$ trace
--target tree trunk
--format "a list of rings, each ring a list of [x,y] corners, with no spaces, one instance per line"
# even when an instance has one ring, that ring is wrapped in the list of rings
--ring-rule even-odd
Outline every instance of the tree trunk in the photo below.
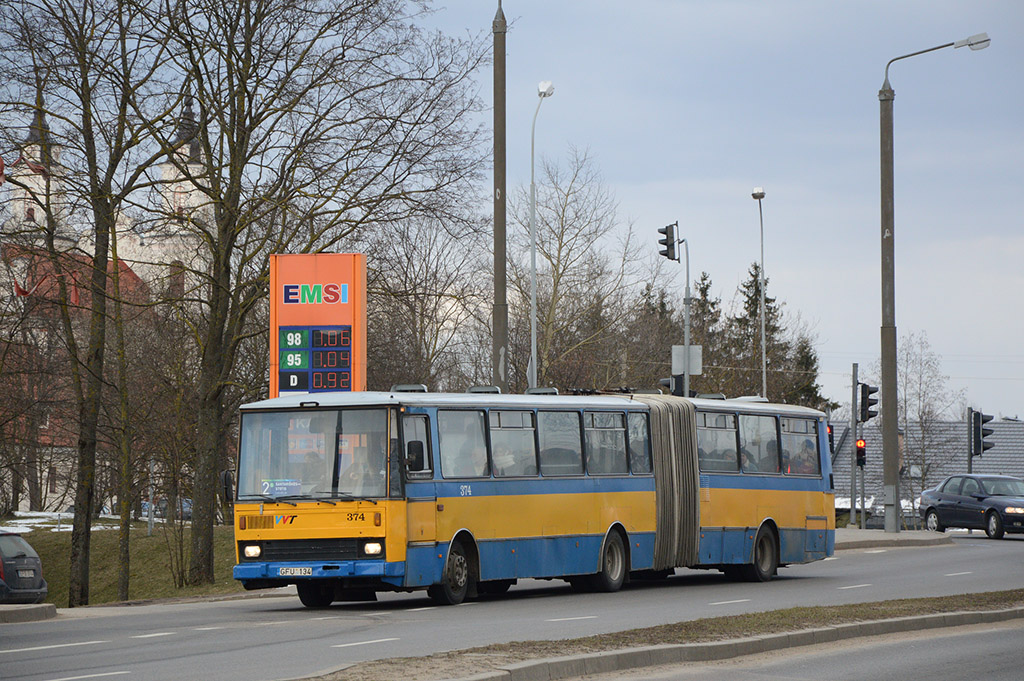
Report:
[[[90,335],[85,365],[84,392],[79,411],[78,461],[70,560],[69,607],[87,605],[89,601],[89,567],[91,526],[96,484],[96,464],[97,432],[103,383],[104,352],[106,323],[106,289],[109,239],[109,225],[113,224],[108,207],[94,206],[94,214],[98,220],[95,229],[96,241],[90,285],[91,301]]]
[[[187,583],[193,585],[213,583],[215,579],[213,563],[213,528],[216,510],[216,479],[221,456],[224,423],[223,388],[227,381],[231,365],[227,358],[224,342],[230,325],[230,264],[223,257],[216,262],[211,294],[209,325],[202,357],[199,387],[200,402],[197,423],[196,451],[190,560]]]

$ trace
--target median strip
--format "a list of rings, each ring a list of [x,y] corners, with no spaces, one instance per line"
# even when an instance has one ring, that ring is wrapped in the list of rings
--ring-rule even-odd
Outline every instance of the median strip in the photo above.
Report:
[[[685,649],[688,655],[714,655],[716,659],[750,653],[767,642],[769,649],[845,639],[858,636],[1024,618],[1024,589],[1007,591],[975,593],[950,596],[796,608],[692,620],[646,628],[556,641],[527,641],[493,645],[420,657],[383,659],[355,664],[321,677],[316,681],[390,681],[397,678],[436,679],[467,678],[477,674],[479,679],[543,678],[555,679],[629,669],[651,664],[653,660],[685,654],[650,651]],[[533,675],[525,675],[535,667]]]

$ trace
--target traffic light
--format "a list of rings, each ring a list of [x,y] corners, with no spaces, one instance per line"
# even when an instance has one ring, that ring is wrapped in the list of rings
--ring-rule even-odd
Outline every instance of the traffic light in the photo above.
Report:
[[[835,450],[834,441],[834,427],[830,424],[827,425],[827,430],[829,445],[829,452],[833,454]]]
[[[676,230],[678,222],[670,224],[658,229],[659,233],[664,235],[664,238],[659,239],[658,243],[665,247],[658,252],[663,256],[670,260],[678,260],[676,252]]]
[[[863,423],[876,416],[878,412],[870,408],[878,403],[878,399],[870,396],[878,392],[878,387],[862,383],[860,386],[860,415],[859,422]]]
[[[863,468],[866,463],[866,441],[862,438],[857,440],[856,441],[856,458],[857,466]]]
[[[994,447],[994,443],[986,441],[986,438],[993,433],[993,429],[985,427],[985,424],[992,420],[993,416],[972,409],[970,412],[972,441],[971,444],[971,456],[981,456],[983,452]]]

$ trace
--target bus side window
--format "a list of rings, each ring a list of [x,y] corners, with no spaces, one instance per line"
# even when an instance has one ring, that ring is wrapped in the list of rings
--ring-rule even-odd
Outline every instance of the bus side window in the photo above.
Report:
[[[821,464],[818,449],[818,438],[815,420],[792,418],[781,418],[782,432],[782,444],[783,472],[792,474],[807,475],[821,475]]]
[[[652,472],[650,445],[648,434],[648,427],[647,416],[643,413],[634,412],[628,414],[627,420],[628,426],[628,440],[630,468],[634,474],[648,474]]]
[[[537,415],[538,421],[538,432],[540,447],[540,471],[543,476],[583,475],[583,460],[579,413],[564,411],[539,411]]]
[[[490,410],[489,415],[493,467],[496,476],[537,476],[537,461],[534,432],[534,415],[532,411],[518,411]]]
[[[740,449],[743,472],[780,473],[780,466],[777,427],[775,416],[740,415],[739,419],[740,427]]]
[[[697,413],[698,462],[700,470],[710,472],[739,472],[739,462],[736,450],[737,442],[736,419],[734,414],[706,413]]]
[[[476,410],[439,410],[438,415],[438,427],[441,467],[442,475],[446,478],[475,477],[489,477],[490,471],[485,430],[485,412]]]
[[[629,470],[626,445],[624,414],[619,412],[585,412],[584,417],[587,473],[598,475],[606,475],[627,474]]]

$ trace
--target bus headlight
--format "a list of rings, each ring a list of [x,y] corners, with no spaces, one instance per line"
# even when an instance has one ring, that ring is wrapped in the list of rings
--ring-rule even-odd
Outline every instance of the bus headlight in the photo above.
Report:
[[[246,545],[243,550],[244,556],[247,558],[256,558],[260,557],[261,553],[261,547],[258,545]]]
[[[380,555],[382,551],[382,545],[378,542],[366,542],[363,548],[365,555]]]

